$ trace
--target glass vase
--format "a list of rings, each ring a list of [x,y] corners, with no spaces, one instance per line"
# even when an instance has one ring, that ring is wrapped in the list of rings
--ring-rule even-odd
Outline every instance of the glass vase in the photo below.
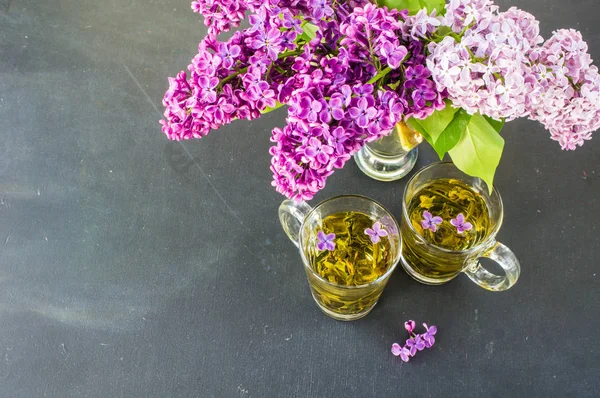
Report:
[[[392,131],[389,135],[378,140],[368,143],[359,151],[354,156],[355,161],[361,171],[368,176],[376,180],[389,182],[401,179],[412,170],[416,162],[418,155],[418,149],[416,146],[411,150],[408,151],[403,148],[402,141],[402,134],[406,134],[408,126],[400,122]],[[408,137],[405,142],[410,141],[412,137]],[[413,141],[412,145],[416,145],[419,143]]]

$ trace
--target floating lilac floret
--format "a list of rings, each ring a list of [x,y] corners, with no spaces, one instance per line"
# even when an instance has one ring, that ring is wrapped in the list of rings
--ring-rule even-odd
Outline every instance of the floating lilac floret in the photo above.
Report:
[[[461,234],[472,229],[473,225],[469,222],[465,222],[465,218],[463,214],[459,213],[456,218],[451,220],[450,223],[454,226],[456,227],[458,233]]]
[[[413,331],[415,327],[415,321],[410,320],[404,323],[405,329],[409,332],[410,336],[405,342],[405,346],[401,346],[397,343],[392,343],[391,351],[394,356],[400,356],[401,360],[405,362],[409,362],[410,358],[415,356],[418,351],[422,351],[426,348],[431,348],[435,342],[435,338],[434,336],[437,332],[437,328],[433,324],[430,328],[425,322],[423,325],[427,331],[422,334],[415,334]]]
[[[422,227],[426,230],[428,229],[432,231],[432,232],[436,232],[437,230],[437,225],[441,224],[443,221],[442,217],[437,216],[433,217],[431,213],[429,211],[425,210],[423,213],[423,218],[424,218],[421,222]]]
[[[371,241],[375,244],[381,241],[381,237],[385,237],[388,236],[388,232],[386,230],[382,229],[382,226],[380,222],[375,222],[372,228],[368,228],[364,231],[366,235],[370,236]]]
[[[322,251],[326,250],[333,251],[335,248],[335,244],[334,240],[336,237],[335,233],[326,234],[322,231],[319,231],[317,235],[317,246],[318,250]]]

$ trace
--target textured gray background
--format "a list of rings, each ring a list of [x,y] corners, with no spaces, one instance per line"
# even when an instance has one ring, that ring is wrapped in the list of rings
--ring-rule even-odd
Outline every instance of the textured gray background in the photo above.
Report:
[[[575,152],[563,152],[541,127],[525,120],[508,124],[503,133],[508,145],[495,179],[506,204],[505,226],[498,237],[520,257],[524,273],[511,291],[497,295],[477,288],[465,276],[435,289],[413,282],[401,270],[395,273],[377,308],[365,319],[351,323],[336,322],[322,315],[312,302],[297,252],[281,229],[275,213],[282,198],[271,189],[268,148],[271,127],[284,124],[283,109],[253,122],[237,122],[201,140],[182,144],[168,141],[159,130],[162,97],[169,77],[186,67],[206,30],[186,0],[159,1],[109,0],[0,0],[0,397],[366,397],[597,396],[600,383],[598,226],[600,210],[600,135]],[[511,3],[535,14],[542,21],[544,37],[559,26],[582,29],[594,57],[600,59],[599,5],[596,0],[519,0]],[[334,175],[316,201],[341,193],[360,193],[378,199],[399,217],[404,182],[384,184],[369,180],[351,163]],[[406,365],[389,353],[391,343],[403,339],[402,322],[409,318],[438,325],[438,344]],[[417,167],[435,160],[432,150],[423,149]]]

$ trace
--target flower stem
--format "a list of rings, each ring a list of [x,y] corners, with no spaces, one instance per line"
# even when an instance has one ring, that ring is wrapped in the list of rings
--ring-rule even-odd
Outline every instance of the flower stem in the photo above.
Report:
[[[393,70],[392,68],[388,66],[383,70],[377,74],[371,79],[366,83],[368,84],[372,84],[378,81],[384,77],[388,74]]]
[[[230,75],[227,76],[221,80],[217,87],[217,89],[222,87],[224,84],[233,79],[239,75],[243,73],[246,73],[248,69],[248,66],[245,67],[240,69]]]

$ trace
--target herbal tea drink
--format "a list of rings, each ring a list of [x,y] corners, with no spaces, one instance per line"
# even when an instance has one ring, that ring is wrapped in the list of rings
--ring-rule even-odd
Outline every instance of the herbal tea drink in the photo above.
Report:
[[[415,194],[408,206],[408,213],[412,225],[422,237],[430,243],[454,251],[464,250],[475,246],[487,236],[490,223],[488,209],[483,196],[461,181],[454,179],[439,179],[428,183]],[[441,223],[423,223],[428,213],[442,218]],[[456,228],[459,222],[463,224],[463,228]],[[435,231],[431,228],[431,224],[436,224]]]
[[[428,243],[450,251],[464,251],[476,246],[485,239],[489,231],[490,221],[487,207],[483,196],[458,179],[437,179],[426,184],[414,194],[408,205],[409,222],[418,235]],[[435,279],[445,279],[452,278],[462,271],[464,264],[464,259],[454,256],[445,256],[441,258],[429,259],[427,246],[421,245],[416,242],[416,235],[405,233],[407,237],[403,243],[403,258],[412,265],[413,270],[425,277]],[[465,227],[460,229],[455,226],[460,220]],[[431,219],[438,217],[435,221],[428,222],[426,219],[429,214]]]
[[[394,256],[388,236],[388,232],[379,224],[379,233],[376,238],[364,232],[377,229],[377,220],[361,212],[350,211],[335,213],[326,217],[322,221],[322,226],[313,231],[313,236],[307,241],[307,248],[308,260],[313,271],[324,280],[339,286],[355,286],[366,285],[374,282],[387,272],[394,260]],[[361,313],[364,309],[372,307],[376,302],[383,288],[374,290],[369,295],[360,297],[350,297],[346,294],[341,295],[326,288],[317,283],[313,283],[313,295],[316,301],[323,307],[339,313]],[[329,249],[319,245],[322,241],[319,236],[330,236],[335,234],[335,240]]]
[[[505,246],[495,241],[495,237],[501,226],[503,214],[502,201],[497,191],[489,192],[487,185],[480,179],[468,176],[459,171],[452,163],[436,163],[421,170],[408,182],[403,199],[403,221],[401,229],[402,243],[402,263],[407,273],[420,282],[433,285],[445,283],[464,271],[475,283],[489,290],[497,291],[509,289],[517,281],[520,271],[520,266],[514,254]],[[481,257],[487,257],[495,261],[503,268],[505,275],[495,275],[484,269],[477,260]]]
[[[280,208],[280,219],[285,230],[292,241],[299,247],[313,297],[320,309],[328,315],[339,320],[354,320],[365,316],[376,304],[391,274],[399,261],[400,253],[400,240],[398,226],[393,217],[379,204],[369,199],[358,196],[340,196],[321,203],[312,210],[305,202],[284,201]]]
[[[335,284],[347,286],[355,286],[367,284],[374,281],[386,272],[390,265],[390,261],[393,260],[389,240],[385,237],[380,238],[379,242],[374,244],[364,231],[372,227],[377,221],[363,213],[351,211],[335,213],[322,219],[322,227],[316,230],[314,235],[309,241],[308,249],[309,261],[313,270],[324,279]],[[333,250],[319,250],[319,231],[327,235],[333,233],[336,237]]]

